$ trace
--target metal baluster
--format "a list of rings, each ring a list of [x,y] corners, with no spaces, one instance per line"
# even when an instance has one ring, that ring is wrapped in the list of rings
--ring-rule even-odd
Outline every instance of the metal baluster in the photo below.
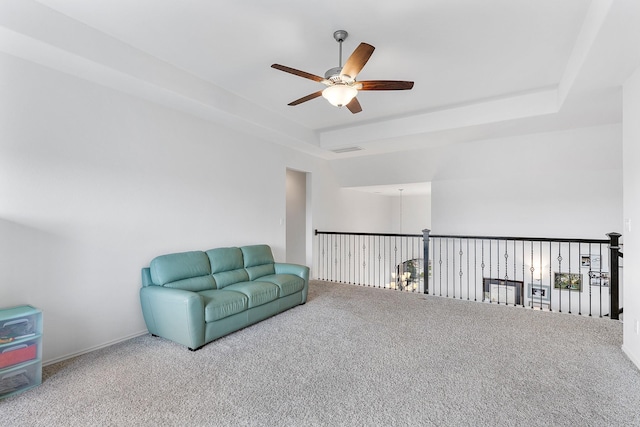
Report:
[[[383,288],[387,289],[385,288],[387,287],[386,280],[387,274],[386,269],[388,264],[387,262],[386,253],[387,243],[387,239],[386,236],[383,240],[383,271],[381,275],[381,279],[384,280],[383,284]]]
[[[589,248],[588,255],[590,260],[589,271],[589,282],[588,291],[589,317],[592,317],[592,278],[591,280],[592,274],[592,244],[589,244]],[[601,262],[602,264],[602,259]]]
[[[526,278],[524,271],[524,246],[525,242],[522,242],[522,281],[523,285]],[[524,306],[524,294],[522,297],[522,306]],[[523,289],[522,292],[526,292],[526,289]]]
[[[561,268],[562,263],[561,248],[561,243],[558,243],[558,249],[559,251],[557,259],[558,259],[558,273],[562,274],[562,266]],[[559,312],[562,312],[562,284],[560,284],[559,293]],[[554,288],[555,286],[555,280],[554,282]]]
[[[367,248],[366,261],[369,267],[365,270],[366,278],[367,276],[366,282],[366,286],[371,286],[371,236],[368,236],[367,241]]]
[[[406,250],[404,259],[403,264],[403,266],[410,260],[409,239],[408,237],[403,237],[405,241],[405,246]],[[408,288],[410,283],[410,278],[407,278],[405,282],[405,288],[404,290],[408,292]],[[408,269],[408,264],[406,264],[406,265]],[[406,270],[405,273],[407,273]]]
[[[496,268],[497,269],[496,273],[496,277],[498,280],[498,304],[500,304],[500,255],[496,255],[497,259],[498,257]],[[489,251],[489,276],[491,276],[491,257],[492,253],[493,252]],[[500,242],[499,239],[496,243],[496,254],[500,254]]]
[[[379,245],[380,239],[378,235],[377,238],[377,250],[376,252],[376,247],[375,242],[376,244],[376,239],[374,236],[374,275],[378,277],[374,277],[373,283],[373,287],[379,287],[379,282],[378,280],[380,272],[380,243]],[[377,251],[378,267],[378,273],[379,274],[375,275],[375,260],[376,256],[375,254]]]
[[[409,237],[405,237],[405,249],[406,247],[405,257],[403,263],[404,268],[405,266],[405,274],[409,274],[410,273],[409,268],[409,263],[412,258],[411,257],[409,241]],[[405,292],[409,292],[410,289],[411,279],[410,277],[407,277],[405,281]]]
[[[359,284],[360,280],[360,266],[361,258],[360,253],[361,237],[363,236],[358,235],[356,240],[354,243],[354,284]]]
[[[326,270],[325,276],[326,280],[330,281],[331,279],[330,275],[331,257],[331,240],[332,236],[328,235],[326,239],[326,247],[325,268],[325,272]]]
[[[455,276],[457,272],[456,273],[456,268],[455,261],[456,263],[455,250],[455,239],[451,239],[452,243],[452,252],[451,250],[452,258],[452,273],[453,277],[452,290],[452,298],[456,299],[456,281]],[[449,285],[449,280],[447,280],[447,281]]]
[[[380,275],[382,272],[382,248],[380,243],[381,241],[381,236],[378,236],[378,273],[376,279],[376,288],[380,288]]]
[[[352,246],[353,236],[349,235],[347,239],[347,283],[352,284],[352,273],[351,275],[352,270],[353,256]]]
[[[334,273],[335,281],[340,282],[340,248],[339,244],[341,236],[342,235],[337,235],[335,240],[334,243]]]
[[[342,256],[343,241],[344,235],[340,234],[338,236],[336,250],[337,248],[337,267],[338,281],[339,283],[343,283],[343,276],[342,271],[343,267]]]
[[[483,285],[482,294],[482,300],[484,300],[484,280],[485,276],[484,271],[485,267],[484,256],[484,240],[481,240],[481,248],[482,254],[481,252],[482,258],[481,266],[482,276],[482,287]],[[490,287],[489,290],[490,292]]]
[[[603,264],[602,255],[602,244],[599,244],[600,266],[598,273],[600,277],[599,284],[599,292],[598,290],[599,296],[599,317],[603,317],[602,312],[602,262]],[[589,288],[590,290],[590,296],[591,294],[591,284]],[[591,283],[591,277],[590,279],[590,285]]]
[[[581,288],[578,293],[578,302],[579,306],[578,311],[578,315],[582,315],[581,311],[582,307],[582,297],[581,299],[583,289],[584,287],[584,283],[581,283]],[[580,265],[581,244],[582,243],[578,242],[578,271],[580,275],[580,281],[582,282],[584,278],[581,272]]]
[[[322,278],[322,280],[326,280],[326,235],[322,235],[320,238],[321,242],[320,242],[322,250],[321,255],[321,262],[319,268],[319,274]]]
[[[516,281],[517,275],[516,271],[517,267],[516,262],[516,242],[514,239],[513,244],[513,251],[514,269],[514,273],[513,280]],[[524,297],[523,292],[524,294],[524,289],[520,288],[522,289],[519,289],[520,297],[520,301],[523,306],[524,304]],[[514,307],[516,304],[516,299],[514,299]],[[523,278],[523,286],[524,284],[524,276]]]
[[[540,286],[543,290],[544,276],[543,265],[544,253],[545,249],[541,240],[538,245],[539,257],[539,270],[538,274],[537,274],[539,278]],[[552,292],[553,288],[552,284],[550,282],[548,291],[549,303],[549,310],[551,305]],[[544,302],[541,294],[540,302],[541,310]],[[551,254],[549,253],[548,259],[550,260],[548,262],[551,266]]]
[[[477,281],[477,240],[475,239],[473,240],[474,244],[474,294],[474,301],[478,302],[477,301],[477,290],[478,286]]]
[[[507,293],[508,287],[509,278],[508,273],[508,242],[509,241],[505,240],[505,251],[504,255],[505,261],[505,274],[504,279],[505,277],[505,305],[508,305],[508,291]],[[514,296],[514,303],[515,301],[515,295]],[[515,294],[515,290],[514,289],[514,294]]]
[[[330,236],[326,235],[324,239],[324,254],[323,258],[324,266],[324,280],[330,280],[329,274],[330,258]]]
[[[471,300],[470,299],[470,269],[469,271],[470,263],[469,259],[470,257],[470,251],[469,247],[470,239],[467,239],[467,250],[466,252],[467,256],[466,261],[467,259],[467,301]]]
[[[442,296],[442,263],[443,265],[442,256],[442,240],[440,237],[439,242],[439,291],[439,296]]]
[[[333,281],[332,269],[333,267],[333,242],[334,236],[330,234],[329,238],[328,247],[328,256],[327,260],[328,274],[328,279],[329,281]]]
[[[324,239],[325,235],[320,235],[318,238],[318,262],[317,275],[320,280],[324,280],[324,275],[322,271],[323,266],[324,248],[322,241]]]
[[[446,273],[446,297],[449,297],[449,282],[450,284],[449,277],[449,238],[447,238],[445,247],[446,247],[445,259]]]
[[[568,263],[569,285],[569,291],[568,300],[569,306],[568,313],[571,314],[572,300],[572,295],[573,291],[572,286],[572,280],[571,269],[572,265],[571,260],[571,243],[569,243],[568,246]],[[580,282],[578,286],[581,286]]]
[[[460,280],[459,284],[460,288],[460,293],[459,298],[462,299],[462,293],[463,295],[462,287],[463,267],[463,262],[462,258],[463,254],[462,245],[462,239],[460,239],[459,242],[459,248],[460,246],[459,253],[460,258],[459,267],[459,276]]]
[[[340,273],[341,283],[348,283],[347,276],[346,278],[347,272],[347,262],[348,258],[347,253],[347,247],[348,235],[342,233],[340,241]]]
[[[553,289],[554,291],[554,282],[552,276],[552,264],[551,260],[552,248],[552,244],[553,243],[549,242],[549,284],[550,291],[549,300],[549,310],[552,311],[553,296],[554,294]]]
[[[602,318],[603,316],[603,311],[602,292],[602,288],[601,286],[598,292],[599,300],[598,304],[599,306],[599,317]],[[603,251],[603,245],[599,243],[598,248],[598,252],[600,256],[601,266],[599,270],[601,274],[602,269],[602,265],[603,261],[602,257]],[[610,266],[611,261],[610,259],[608,265]],[[609,271],[610,276],[611,275],[611,271]],[[611,297],[610,291],[609,289],[609,294]]]
[[[333,265],[333,242],[334,236],[330,234],[328,244],[328,256],[327,261],[328,275],[328,279],[329,281],[333,281],[332,269]]]
[[[533,309],[535,305],[535,300],[533,292],[534,274],[535,268],[533,264],[534,255],[533,240],[530,243],[530,257],[531,255],[530,264],[530,282],[527,289],[531,288],[530,303],[531,308]],[[524,276],[524,261],[523,263],[523,278]],[[523,261],[524,259],[524,250],[523,251]],[[542,305],[540,307],[542,310]],[[523,247],[524,248],[524,244]]]
[[[398,291],[399,285],[399,278],[398,257],[398,246],[397,237],[398,236],[394,237],[394,265],[393,263],[394,269],[394,289]]]
[[[378,241],[378,276],[377,278],[378,282],[378,286],[376,287],[381,288],[384,284],[382,283],[383,277],[382,279],[383,269],[383,259],[382,255],[383,251],[383,242],[384,238],[383,236],[379,236]]]
[[[335,244],[335,265],[334,274],[337,282],[341,284],[341,258],[340,247],[341,249],[340,242],[342,237],[339,233],[336,237]]]

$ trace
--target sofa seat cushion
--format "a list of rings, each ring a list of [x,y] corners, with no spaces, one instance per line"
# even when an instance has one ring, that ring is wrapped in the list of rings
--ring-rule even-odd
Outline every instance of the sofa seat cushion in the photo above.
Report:
[[[224,290],[207,290],[198,293],[203,298],[205,314],[205,322],[213,322],[246,310],[248,307],[248,297],[244,294],[239,292]]]
[[[234,283],[224,288],[226,290],[239,292],[247,296],[248,300],[248,308],[256,307],[277,299],[279,296],[279,287],[272,283],[257,281]]]
[[[290,295],[300,291],[304,288],[305,283],[304,279],[298,276],[290,274],[271,274],[273,275],[264,276],[260,277],[260,281],[272,283],[278,286],[280,290],[280,297],[282,297]]]

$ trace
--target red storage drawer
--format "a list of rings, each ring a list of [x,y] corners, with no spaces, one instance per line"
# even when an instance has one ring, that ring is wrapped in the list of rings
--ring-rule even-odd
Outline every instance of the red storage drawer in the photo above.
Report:
[[[17,345],[3,349],[3,350],[0,354],[0,369],[28,361],[36,358],[37,354],[37,344],[25,344]]]

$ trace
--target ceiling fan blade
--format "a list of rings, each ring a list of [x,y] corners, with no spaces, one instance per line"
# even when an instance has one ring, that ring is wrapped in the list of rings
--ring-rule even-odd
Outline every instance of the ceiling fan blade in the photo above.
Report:
[[[322,91],[318,91],[316,92],[308,95],[304,97],[298,99],[288,104],[290,106],[295,106],[308,101],[316,98],[322,95]]]
[[[345,106],[354,114],[358,113],[362,111],[362,108],[357,98],[355,97]]]
[[[325,79],[319,76],[315,75],[299,70],[289,67],[278,64],[272,64],[271,67],[275,69],[283,71],[289,73],[321,83],[325,82]]]
[[[354,79],[364,66],[367,62],[375,49],[373,46],[366,43],[360,43],[360,45],[358,46],[347,60],[342,69],[341,74],[346,75]]]
[[[408,81],[381,80],[372,80],[370,81],[359,81],[356,85],[359,90],[409,90],[413,88],[414,82]]]

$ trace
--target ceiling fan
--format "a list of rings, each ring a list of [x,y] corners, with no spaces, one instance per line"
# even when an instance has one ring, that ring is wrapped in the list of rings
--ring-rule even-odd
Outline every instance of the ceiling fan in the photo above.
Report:
[[[346,106],[353,114],[361,112],[362,108],[356,96],[359,91],[394,90],[411,90],[415,82],[407,81],[382,80],[356,81],[356,77],[370,58],[375,48],[367,43],[361,43],[342,66],[342,44],[349,34],[344,30],[334,31],[333,37],[339,44],[339,66],[326,71],[324,78],[316,75],[278,64],[271,64],[272,68],[286,72],[321,83],[327,86],[324,90],[318,91],[291,102],[288,106],[295,106],[323,95],[332,105],[339,107]]]

